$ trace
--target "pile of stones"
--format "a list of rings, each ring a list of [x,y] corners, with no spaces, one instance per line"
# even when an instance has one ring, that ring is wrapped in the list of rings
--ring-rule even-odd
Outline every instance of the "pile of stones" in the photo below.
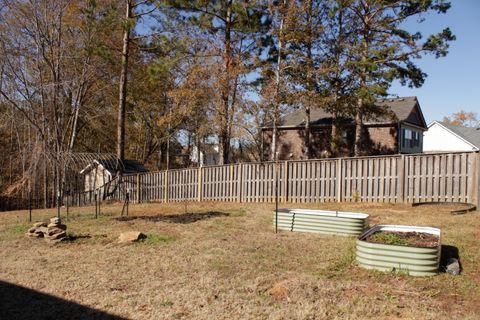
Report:
[[[42,238],[42,237],[46,240],[50,242],[58,242],[63,240],[67,238],[66,232],[67,226],[64,224],[62,224],[60,218],[56,217],[51,218],[49,223],[45,222],[38,222],[34,224],[32,228],[29,229],[26,235],[30,237]]]

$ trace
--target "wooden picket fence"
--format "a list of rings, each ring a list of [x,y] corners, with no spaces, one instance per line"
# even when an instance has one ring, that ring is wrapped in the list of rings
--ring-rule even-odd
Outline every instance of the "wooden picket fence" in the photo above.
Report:
[[[480,164],[480,154],[476,152],[459,152],[455,153],[421,154],[330,159],[233,164],[161,171],[123,177],[122,187],[113,197],[118,200],[124,200],[125,190],[129,191],[131,201],[138,203],[143,202],[212,201],[243,202],[275,202],[275,188],[277,184],[279,201],[298,203],[323,202],[386,202],[393,203],[442,202],[466,202],[479,204]]]

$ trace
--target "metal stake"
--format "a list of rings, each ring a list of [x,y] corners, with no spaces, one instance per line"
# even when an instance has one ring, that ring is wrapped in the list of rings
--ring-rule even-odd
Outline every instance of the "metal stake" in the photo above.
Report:
[[[29,196],[28,208],[29,206],[29,222],[32,222],[32,193],[30,189],[28,194]]]
[[[96,220],[98,218],[98,214],[97,201],[97,191],[94,192],[95,209],[95,216]]]
[[[57,191],[57,217],[60,218],[60,191]]]
[[[69,218],[69,193],[71,192],[67,191],[66,206],[66,218],[67,222]]]
[[[130,195],[129,191],[127,191],[126,198],[126,216],[128,216],[129,203],[129,199]]]

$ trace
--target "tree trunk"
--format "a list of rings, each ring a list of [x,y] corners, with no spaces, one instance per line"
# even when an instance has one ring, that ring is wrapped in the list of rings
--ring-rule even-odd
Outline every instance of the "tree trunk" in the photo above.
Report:
[[[307,159],[312,158],[311,133],[310,120],[311,102],[314,89],[315,91],[313,80],[314,82],[313,75],[314,70],[313,61],[313,45],[312,41],[313,35],[313,25],[312,27],[313,19],[313,0],[308,0],[308,8],[307,25],[308,29],[307,48],[307,88],[308,90],[307,101],[305,101],[305,119],[304,117],[305,125],[305,137],[306,155]]]
[[[338,138],[339,133],[337,125],[338,120],[338,115],[336,111],[335,110],[332,114],[332,120],[331,139],[330,150],[331,156],[335,156],[338,155],[338,151],[340,143],[339,142],[339,136]]]
[[[363,28],[362,51],[362,57],[361,55],[362,66],[360,76],[360,88],[364,89],[367,88],[367,70],[365,66],[369,56],[369,37],[370,15],[368,14],[369,10],[369,4],[365,2],[365,10],[367,13],[363,20]],[[365,101],[363,95],[359,98],[358,98],[355,117],[356,132],[355,133],[355,139],[354,156],[358,156],[362,155],[363,151],[363,118],[364,105]]]
[[[362,112],[363,106],[363,98],[359,98],[357,104],[357,108],[355,118],[355,137],[354,156],[358,157],[362,155],[363,130],[363,116]]]
[[[275,93],[273,125],[272,139],[271,154],[271,160],[276,162],[277,158],[277,149],[278,131],[277,124],[279,118],[280,96],[281,69],[283,44],[282,39],[283,34],[284,16],[282,11],[280,14],[281,16],[279,28],[278,41],[278,51],[276,71],[275,75],[276,79],[275,88]],[[284,0],[283,3],[282,9],[286,10],[286,0]]]
[[[132,5],[130,0],[126,0],[126,10],[125,19],[126,25],[123,32],[123,42],[121,66],[121,70],[119,88],[119,104],[118,111],[117,134],[117,157],[118,159],[117,170],[120,174],[121,170],[120,164],[125,160],[125,111],[127,91],[128,73],[129,46],[130,42],[130,31],[129,20],[131,19],[132,11]]]
[[[219,164],[225,164],[229,163],[230,145],[229,127],[230,115],[231,73],[230,75],[232,62],[231,34],[232,10],[233,0],[229,0],[227,3],[227,7],[225,23],[224,55],[225,73],[225,83],[223,87],[222,97],[221,120],[219,138]]]
[[[203,162],[201,158],[201,141],[199,133],[198,135],[198,131],[197,129],[196,138],[196,153],[197,165],[198,167],[202,166]]]

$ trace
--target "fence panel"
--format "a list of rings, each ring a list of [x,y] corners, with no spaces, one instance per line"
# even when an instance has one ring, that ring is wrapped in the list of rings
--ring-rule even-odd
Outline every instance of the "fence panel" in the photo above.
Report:
[[[405,201],[409,203],[438,201],[445,202],[474,202],[477,200],[474,194],[468,190],[475,190],[475,178],[478,174],[475,170],[478,154],[472,153],[444,153],[446,154],[422,155],[410,155],[404,158],[406,162],[405,181]]]
[[[255,163],[246,163],[171,170],[123,176],[120,182],[116,178],[109,185],[98,189],[99,197],[103,199],[103,192],[108,199],[124,201],[127,190],[130,192],[130,200],[135,203],[151,201],[166,202],[189,201],[273,202],[278,188],[279,201],[301,203],[344,201],[349,202],[403,202],[407,203],[424,202],[468,202],[478,204],[480,193],[480,154],[476,152],[458,152],[456,153],[421,154],[329,159]],[[71,195],[71,204],[80,206],[93,204],[95,191],[91,190]]]

